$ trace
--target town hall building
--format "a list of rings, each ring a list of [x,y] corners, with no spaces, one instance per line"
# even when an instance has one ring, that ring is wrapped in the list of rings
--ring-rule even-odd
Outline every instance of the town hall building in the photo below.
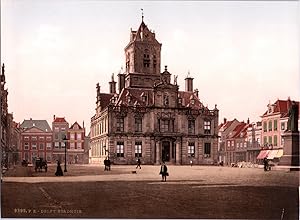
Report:
[[[101,92],[99,83],[97,83],[96,108],[96,113],[91,119],[90,147],[89,163],[102,163],[107,156],[113,164],[135,164],[138,157],[143,164],[158,164],[164,161],[168,164],[184,165],[193,162],[193,164],[217,164],[218,130],[218,117],[219,111],[216,106],[210,110],[200,102],[198,89],[193,90],[193,78],[188,75],[185,81],[185,91],[180,91],[177,82],[177,76],[172,77],[166,65],[161,73],[161,44],[157,40],[154,32],[150,31],[143,19],[137,31],[131,30],[129,42],[125,48],[125,60],[126,68],[124,73],[118,74],[118,85],[113,76],[109,85],[109,93]]]

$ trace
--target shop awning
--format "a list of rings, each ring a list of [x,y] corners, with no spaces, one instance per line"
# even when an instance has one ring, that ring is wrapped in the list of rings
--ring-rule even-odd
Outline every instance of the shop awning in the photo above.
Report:
[[[268,155],[270,151],[271,150],[261,150],[258,156],[257,155],[257,159],[263,159],[268,156]]]
[[[276,156],[278,152],[278,150],[270,150],[269,155],[268,153],[267,159],[274,159],[275,155]]]
[[[279,158],[283,156],[283,149],[279,149],[276,155],[275,154],[275,158]]]

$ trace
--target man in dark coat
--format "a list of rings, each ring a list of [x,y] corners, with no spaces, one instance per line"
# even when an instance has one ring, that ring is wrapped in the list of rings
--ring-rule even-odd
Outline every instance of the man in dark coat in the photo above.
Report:
[[[170,176],[169,175],[167,171],[167,167],[164,161],[161,166],[160,173],[161,176],[162,174],[162,180],[160,181],[165,181],[166,183],[166,176]]]
[[[136,169],[139,167],[141,170],[141,161],[139,157],[137,161],[137,165]]]
[[[263,160],[264,166],[264,171],[267,171],[268,169],[268,160],[266,156]]]

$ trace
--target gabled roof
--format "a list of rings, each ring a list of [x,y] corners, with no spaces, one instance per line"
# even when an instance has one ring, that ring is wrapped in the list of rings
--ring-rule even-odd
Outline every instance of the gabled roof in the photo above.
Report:
[[[55,117],[54,121],[52,122],[57,123],[67,123],[67,122],[64,117]]]
[[[31,120],[24,120],[20,126],[22,129],[26,129],[30,128],[35,127],[41,130],[46,132],[50,132],[52,131],[47,121],[45,120],[35,120],[29,119]]]
[[[242,122],[238,124],[233,131],[236,133],[234,134],[233,134],[231,138],[242,138],[246,137],[247,131],[246,133],[249,124]]]
[[[78,127],[78,129],[82,129],[82,128],[77,121],[70,127],[70,129],[74,129],[75,125],[79,126]]]

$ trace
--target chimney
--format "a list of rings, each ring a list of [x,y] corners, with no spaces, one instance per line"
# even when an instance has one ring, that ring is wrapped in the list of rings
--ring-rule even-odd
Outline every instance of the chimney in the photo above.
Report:
[[[109,81],[110,93],[111,94],[115,94],[116,92],[116,82],[114,80],[114,74],[112,74],[112,79],[110,83]]]
[[[84,127],[84,120],[83,122],[83,129]]]
[[[185,77],[185,91],[188,92],[193,92],[193,78],[189,76],[189,73],[186,79]]]
[[[57,119],[56,118],[55,114],[54,116],[53,114],[53,120]]]
[[[224,118],[224,124],[228,121],[226,120],[228,119]]]
[[[121,93],[122,89],[125,88],[125,74],[118,74],[118,79],[119,89],[119,93]]]
[[[249,117],[247,120],[247,124],[251,124],[250,123]]]

